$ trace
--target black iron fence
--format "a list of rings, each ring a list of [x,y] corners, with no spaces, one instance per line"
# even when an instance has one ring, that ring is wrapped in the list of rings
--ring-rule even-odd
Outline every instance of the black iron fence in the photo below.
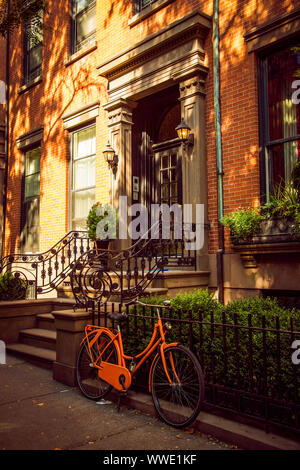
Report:
[[[285,318],[275,316],[271,319],[267,316],[228,314],[224,312],[211,313],[164,310],[160,312],[163,320],[172,323],[172,329],[168,335],[168,342],[179,341],[193,351],[199,359],[203,370],[206,386],[206,406],[211,409],[222,410],[236,414],[241,418],[250,419],[261,423],[267,431],[269,427],[289,430],[300,438],[300,365],[292,361],[293,350],[292,345],[296,340],[300,340],[300,319],[292,316]],[[155,309],[137,306],[127,309],[128,319],[121,325],[125,352],[132,355],[138,354],[147,344],[152,333],[154,324],[157,318]],[[93,322],[107,325],[107,304],[104,308],[92,311]],[[137,376],[137,387],[147,389],[147,375],[142,372]]]

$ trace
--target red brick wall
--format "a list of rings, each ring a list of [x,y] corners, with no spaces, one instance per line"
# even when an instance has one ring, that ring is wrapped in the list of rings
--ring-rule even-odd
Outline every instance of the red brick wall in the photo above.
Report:
[[[65,113],[100,97],[100,104],[106,100],[102,79],[98,76],[96,67],[110,57],[127,48],[175,20],[196,9],[212,15],[213,0],[194,0],[187,2],[176,0],[142,21],[131,27],[127,24],[132,15],[132,0],[99,1],[97,7],[97,33],[98,49],[67,67],[63,64],[69,53],[69,29],[68,2],[52,0],[50,4],[49,13],[44,17],[48,27],[45,31],[43,66],[43,82],[20,95],[17,91],[22,84],[22,53],[21,32],[12,37],[11,52],[11,122],[7,233],[7,252],[18,249],[20,209],[21,152],[16,149],[15,139],[20,135],[42,125],[44,126],[44,141],[42,147],[41,192],[41,249],[47,248],[67,231],[68,191],[67,175],[68,171],[68,133],[63,128],[61,117]],[[299,6],[296,0],[220,0],[221,105],[224,184],[224,214],[242,206],[257,205],[260,197],[259,174],[259,157],[257,73],[256,55],[248,53],[243,35],[251,28]],[[209,220],[212,225],[209,246],[212,253],[217,249],[217,189],[213,100],[212,46],[210,34],[206,41],[205,47],[209,72],[206,84],[206,115],[208,202]],[[97,199],[107,198],[108,175],[101,153],[107,134],[107,118],[100,105],[100,116],[97,122]]]
[[[257,67],[255,54],[248,54],[243,35],[251,28],[300,6],[296,0],[220,0],[220,56],[222,139],[224,182],[224,213],[230,212],[239,207],[256,206],[259,202],[260,193],[259,174],[259,159]],[[132,2],[128,0],[117,0],[112,4],[108,1],[101,2],[101,7],[98,11],[98,40],[101,45],[99,63],[119,52],[120,48],[127,48],[175,20],[197,9],[211,16],[213,9],[213,1],[194,0],[189,2],[175,1],[132,27],[128,26],[128,21],[132,15]],[[211,253],[217,250],[217,187],[213,100],[212,47],[210,34],[206,41],[205,47],[209,72],[206,83],[206,114],[208,201],[209,220],[211,225],[209,245]],[[228,237],[227,238],[227,248],[229,248]]]
[[[5,39],[0,36],[0,58],[1,62],[0,71],[0,82],[6,83],[6,43]],[[0,96],[0,124],[5,122],[5,108]]]
[[[96,50],[68,65],[64,65],[69,56],[70,42],[68,1],[49,1],[49,10],[44,17],[44,39],[42,73],[42,82],[19,94],[18,90],[23,84],[22,67],[23,53],[22,34],[21,29],[14,34],[11,41],[10,59],[10,77],[11,81],[10,102],[10,147],[8,197],[6,238],[6,252],[12,252],[19,251],[21,196],[20,192],[22,161],[22,152],[16,147],[16,138],[23,134],[41,126],[44,130],[42,146],[41,165],[40,226],[40,250],[46,250],[51,246],[68,231],[68,181],[69,133],[63,127],[62,116],[87,104],[103,98],[103,87],[97,73],[96,64]]]

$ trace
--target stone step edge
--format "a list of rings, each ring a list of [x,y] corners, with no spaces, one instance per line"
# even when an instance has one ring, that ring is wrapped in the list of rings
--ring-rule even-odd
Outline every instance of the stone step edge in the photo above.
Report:
[[[21,330],[19,333],[21,337],[33,338],[36,339],[43,340],[46,342],[56,343],[56,338],[57,336],[56,331],[40,328],[32,328],[30,329]]]
[[[56,360],[56,352],[49,349],[41,348],[20,343],[7,344],[6,348],[8,352],[27,358],[31,358],[39,361],[44,362],[51,364]]]

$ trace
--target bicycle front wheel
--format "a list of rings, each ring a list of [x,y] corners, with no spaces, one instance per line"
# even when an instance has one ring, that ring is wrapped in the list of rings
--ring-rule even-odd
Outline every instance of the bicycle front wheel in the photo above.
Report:
[[[77,383],[82,393],[88,398],[94,400],[99,400],[103,398],[111,391],[113,387],[98,377],[98,368],[94,366],[90,356],[87,340],[86,339],[83,343],[79,352],[77,363]],[[92,355],[95,362],[101,354],[101,359],[112,364],[118,364],[118,357],[116,347],[107,334],[102,333],[92,347]]]
[[[185,427],[191,424],[199,414],[204,397],[204,382],[201,367],[197,358],[191,351],[182,346],[173,346],[166,349],[164,353],[165,354],[166,366],[171,382],[167,378],[160,354],[156,359],[153,368],[151,379],[151,388],[153,401],[158,414],[164,422],[174,427]]]

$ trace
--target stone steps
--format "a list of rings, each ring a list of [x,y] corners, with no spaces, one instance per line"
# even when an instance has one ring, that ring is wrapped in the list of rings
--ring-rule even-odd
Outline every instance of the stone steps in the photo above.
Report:
[[[43,329],[45,329],[55,331],[55,324],[54,317],[52,313],[47,313],[45,314],[39,314],[36,316],[37,322],[37,327]]]
[[[45,349],[56,350],[56,331],[52,330],[45,329],[39,328],[34,328],[32,329],[28,329],[20,331],[19,335],[19,339],[20,343],[29,345]]]
[[[32,321],[34,327],[21,329],[18,334],[17,342],[13,342],[7,345],[6,348],[9,353],[41,367],[48,369],[52,369],[54,361],[56,360],[56,333],[54,316],[52,312],[60,310],[68,311],[74,304],[74,300],[61,299],[57,299],[53,307],[52,311],[44,313],[38,313],[39,302],[32,300],[32,307],[28,306],[28,309],[37,312],[34,316],[35,320]]]
[[[11,344],[7,345],[7,352],[15,356],[22,358],[27,361],[44,368],[48,369],[52,369],[53,363],[56,359],[56,351],[20,343]]]

